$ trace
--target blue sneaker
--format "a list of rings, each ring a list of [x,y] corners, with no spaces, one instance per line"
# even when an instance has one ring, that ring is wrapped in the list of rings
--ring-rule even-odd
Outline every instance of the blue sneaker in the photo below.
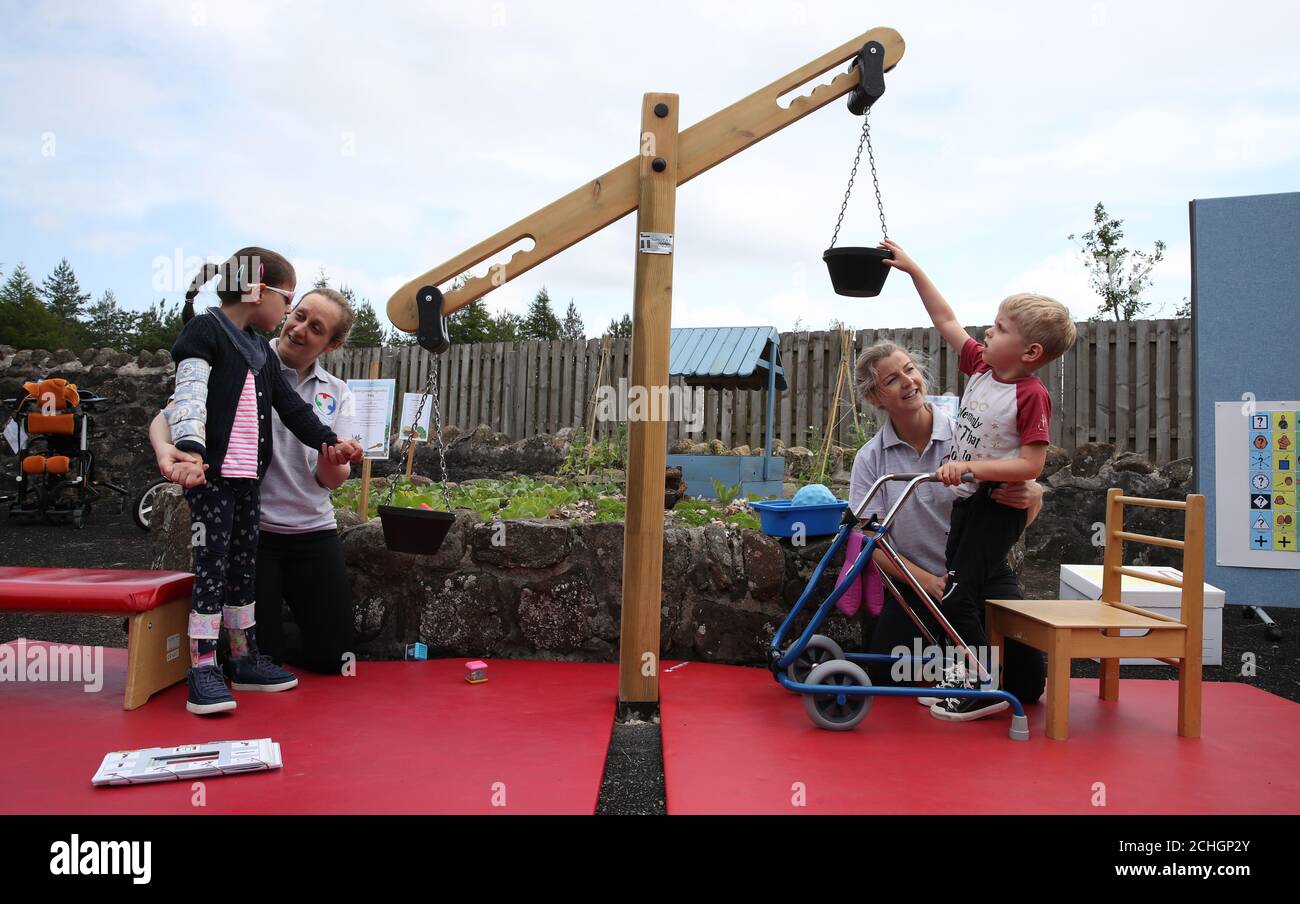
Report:
[[[292,689],[298,684],[298,679],[291,673],[277,665],[266,655],[252,648],[247,655],[234,659],[229,659],[225,664],[225,669],[234,690],[241,691],[276,692]]]
[[[191,713],[205,715],[234,710],[237,704],[227,687],[220,670],[214,665],[199,667],[191,667],[187,673],[188,698],[186,707]]]

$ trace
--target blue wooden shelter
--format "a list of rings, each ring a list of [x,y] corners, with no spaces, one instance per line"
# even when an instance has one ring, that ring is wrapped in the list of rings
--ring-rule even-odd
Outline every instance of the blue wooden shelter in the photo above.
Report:
[[[781,495],[784,475],[784,459],[771,454],[775,413],[775,391],[788,389],[780,358],[780,337],[775,327],[756,327],[675,328],[671,330],[669,375],[683,377],[686,385],[711,389],[737,389],[766,390],[764,441],[764,455],[758,456],[668,455],[667,466],[682,468],[689,494],[703,498],[716,498],[712,482],[714,478],[729,486],[740,484],[742,494]]]

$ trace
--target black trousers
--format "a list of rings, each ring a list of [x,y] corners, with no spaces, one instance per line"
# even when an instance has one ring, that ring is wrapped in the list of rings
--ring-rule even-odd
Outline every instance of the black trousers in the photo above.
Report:
[[[1027,511],[996,503],[990,495],[993,485],[982,482],[974,494],[954,503],[945,553],[951,591],[942,605],[943,614],[969,646],[988,646],[984,627],[984,600],[998,597],[988,592],[992,577],[1007,567],[1007,556],[1025,528]]]
[[[948,569],[957,571],[958,588],[940,607],[945,617],[969,646],[988,646],[984,625],[986,599],[1023,599],[1021,585],[1005,559],[1024,526],[1025,512],[994,503],[983,487],[975,496],[955,503],[947,550]],[[1046,687],[1046,664],[1042,653],[1013,640],[1005,638],[1002,687],[1023,703],[1037,702]],[[888,654],[901,645],[912,651],[915,641],[925,642],[910,618],[887,591],[884,607],[872,630],[867,651]],[[894,581],[905,599],[942,648],[950,643],[937,621],[906,582]],[[884,685],[896,684],[889,665],[873,663],[867,667],[871,682]],[[985,505],[1005,511],[980,511]]]
[[[323,530],[301,534],[280,534],[262,531],[258,548],[256,582],[256,610],[259,648],[275,661],[326,674],[341,674],[344,654],[351,652],[354,620],[349,578],[344,563],[344,556],[336,530]],[[287,629],[282,615],[285,602],[291,608],[297,629]]]

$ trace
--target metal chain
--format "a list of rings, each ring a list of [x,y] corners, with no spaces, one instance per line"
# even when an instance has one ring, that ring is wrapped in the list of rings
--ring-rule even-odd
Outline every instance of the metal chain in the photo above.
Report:
[[[440,404],[437,383],[439,364],[439,356],[434,354],[430,372],[412,421],[413,426],[419,424],[425,403],[432,394],[434,406],[432,412],[435,424],[436,445],[438,450],[441,481],[441,488],[448,511],[452,510],[449,491],[446,479],[445,453],[440,414]],[[406,460],[415,432],[413,428],[407,434],[402,446],[398,461],[400,466]],[[390,506],[395,493],[398,475],[395,473],[390,481],[384,500],[381,504]]]
[[[451,512],[452,508],[446,476],[447,472],[440,411],[440,403],[437,382],[437,377],[439,365],[439,356],[435,353],[430,378],[434,405],[433,414],[436,443],[439,456],[440,478],[441,488],[447,511]]]
[[[867,149],[882,230],[883,239],[888,239],[876,165],[870,139],[869,117],[871,108],[869,106],[864,114],[863,128],[851,170],[849,180],[830,245],[831,249],[835,246],[855,181],[863,148]]]

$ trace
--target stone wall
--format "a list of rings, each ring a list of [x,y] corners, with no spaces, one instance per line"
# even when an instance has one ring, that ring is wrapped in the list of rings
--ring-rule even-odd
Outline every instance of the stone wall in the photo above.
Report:
[[[0,345],[0,399],[17,398],[24,383],[44,377],[63,377],[83,391],[89,390],[108,399],[99,411],[91,414],[89,445],[95,455],[97,478],[123,486],[133,493],[142,489],[158,475],[148,440],[148,424],[170,393],[175,370],[168,351],[144,352],[134,356],[112,350],[88,350],[79,355],[69,351],[16,350]],[[18,463],[7,447],[0,457],[0,478],[5,486],[12,486]],[[114,507],[117,501],[110,499],[107,504]]]
[[[1106,490],[1118,486],[1127,495],[1182,501],[1192,489],[1192,459],[1181,459],[1156,467],[1144,456],[1132,452],[1116,453],[1112,444],[1092,443],[1079,447],[1072,456],[1052,446],[1043,476],[1039,478],[1046,488],[1042,513],[1025,533],[1026,548],[1029,559],[1044,558],[1056,562],[1101,564],[1104,546],[1095,544],[1106,517]],[[1127,508],[1125,529],[1135,532],[1177,539],[1183,539],[1183,514],[1175,510],[1148,508]],[[1181,551],[1160,547],[1126,544],[1125,564],[1177,566],[1181,561]]]

